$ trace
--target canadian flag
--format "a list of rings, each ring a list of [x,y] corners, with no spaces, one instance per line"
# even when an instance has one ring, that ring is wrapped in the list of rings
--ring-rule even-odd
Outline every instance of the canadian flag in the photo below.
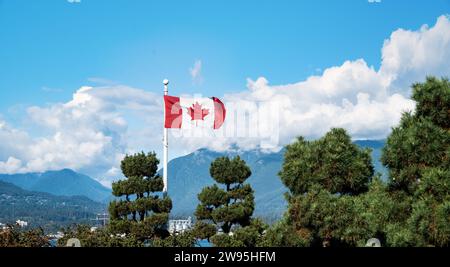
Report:
[[[225,121],[226,111],[224,104],[216,97],[208,98],[189,98],[177,97],[165,95],[164,97],[165,109],[165,128],[180,128],[187,129],[195,127],[206,127],[215,129],[219,129]]]

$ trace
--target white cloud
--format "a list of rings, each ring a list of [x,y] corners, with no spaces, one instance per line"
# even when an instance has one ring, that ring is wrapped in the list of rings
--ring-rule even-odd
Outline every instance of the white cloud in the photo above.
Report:
[[[202,74],[202,61],[200,60],[196,60],[194,63],[193,67],[189,68],[189,72],[193,82],[196,83],[201,83],[203,79]]]
[[[423,75],[430,74],[438,76],[450,75],[450,21],[448,16],[440,16],[437,20],[436,24],[431,28],[427,25],[423,25],[419,31],[413,31],[400,29],[392,33],[389,39],[385,40],[382,52],[382,64],[379,72],[383,77],[391,92],[400,92],[405,95],[408,95],[409,85],[417,79],[423,79]]]
[[[375,3],[380,3],[383,1],[381,0],[368,0],[368,3],[372,3],[370,4]]]
[[[81,0],[67,0],[68,3],[75,4],[81,3]]]
[[[10,141],[0,143],[0,173],[23,172],[36,172],[66,168],[70,168],[101,177],[110,181],[116,173],[108,170],[118,166],[125,153],[132,151],[126,143],[129,138],[139,138],[139,134],[131,133],[131,137],[129,131],[135,128],[134,124],[135,118],[141,119],[136,124],[144,125],[151,129],[154,125],[162,122],[160,98],[149,92],[124,86],[115,86],[111,87],[83,87],[76,91],[71,101],[66,103],[54,104],[47,107],[28,107],[27,116],[34,125],[46,130],[47,135],[36,137],[31,137],[26,133],[10,127],[4,122],[0,122],[0,138]],[[155,140],[150,136],[147,140]],[[137,150],[145,148],[137,146]]]
[[[13,157],[9,157],[7,161],[5,162],[0,162],[0,173],[12,174],[17,172],[21,169],[22,165],[22,161]]]
[[[266,110],[265,115],[272,104],[281,108],[278,116],[270,119],[258,121],[257,129],[269,129],[257,135],[240,131],[239,126],[233,123],[233,114],[229,114],[222,130],[198,129],[187,135],[180,136],[180,131],[173,130],[170,138],[171,156],[189,152],[204,146],[217,150],[227,149],[236,142],[241,149],[250,149],[260,145],[269,148],[262,140],[273,140],[272,130],[278,131],[280,147],[299,135],[314,138],[322,135],[332,127],[344,127],[356,138],[384,138],[389,134],[391,127],[397,124],[403,111],[414,109],[414,102],[409,99],[410,85],[414,82],[423,81],[426,75],[448,75],[450,71],[450,23],[447,17],[441,16],[434,27],[422,27],[419,31],[397,30],[385,42],[382,49],[382,63],[379,71],[368,65],[363,59],[345,61],[342,65],[324,69],[320,74],[294,84],[271,85],[265,77],[247,81],[247,89],[239,93],[227,94],[222,97],[230,110],[237,106],[241,110],[253,111],[257,106]],[[120,178],[120,161],[125,153],[154,150],[161,156],[163,112],[161,95],[139,89],[112,84],[98,87],[83,87],[76,91],[70,101],[42,107],[28,107],[27,116],[31,123],[43,130],[40,136],[30,136],[27,131],[15,128],[0,119],[0,140],[7,140],[0,143],[0,173],[12,173],[67,168],[71,168],[91,175],[104,184],[109,184],[113,178]],[[194,77],[201,75],[201,61],[190,70]]]
[[[249,103],[276,103],[280,108],[279,133],[280,145],[284,145],[299,135],[313,138],[321,136],[332,127],[344,127],[351,133],[354,138],[384,138],[389,134],[391,127],[398,123],[403,111],[413,110],[415,106],[414,102],[409,99],[410,93],[410,86],[415,82],[423,81],[427,75],[443,76],[450,74],[450,22],[448,16],[440,16],[434,27],[423,26],[419,31],[411,31],[400,29],[392,33],[389,39],[385,41],[382,50],[382,63],[380,69],[376,70],[361,59],[345,62],[341,65],[324,69],[322,75],[312,76],[306,80],[293,84],[271,86],[264,76],[254,80],[248,80],[248,90],[235,94],[227,94],[224,99],[244,108]],[[204,130],[203,138],[186,138],[182,144],[192,149],[198,148],[206,143],[211,147],[224,149],[234,143],[238,143],[241,147],[252,148],[260,144],[260,138],[218,138],[208,130]],[[270,124],[270,121],[263,121],[262,124]],[[267,125],[259,126],[265,128],[271,128]],[[224,126],[232,122],[228,120]]]

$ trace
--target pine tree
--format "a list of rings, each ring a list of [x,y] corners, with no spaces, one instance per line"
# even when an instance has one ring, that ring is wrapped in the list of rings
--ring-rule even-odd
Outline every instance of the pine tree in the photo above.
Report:
[[[195,214],[198,220],[195,226],[195,232],[197,237],[211,239],[214,245],[223,247],[234,246],[255,246],[264,229],[265,225],[259,220],[252,219],[252,215],[254,210],[254,200],[253,191],[250,185],[244,183],[251,175],[251,171],[244,161],[238,156],[232,159],[225,157],[218,158],[211,164],[210,171],[211,177],[223,187],[216,185],[205,187],[198,196],[200,203],[197,208]],[[223,234],[216,234],[218,228],[220,228]]]
[[[49,239],[44,233],[43,228],[30,229],[24,230],[19,227],[15,225],[8,225],[6,229],[0,229],[0,247],[27,247],[29,248],[50,247]]]
[[[166,227],[168,220],[168,215],[172,207],[172,203],[170,198],[154,194],[163,190],[163,182],[161,177],[157,174],[157,170],[159,162],[155,153],[150,153],[146,154],[142,152],[134,155],[127,155],[121,163],[121,168],[126,179],[113,183],[113,195],[120,198],[111,202],[109,208],[111,221],[109,225],[110,231],[115,234],[123,234],[130,235],[141,241],[144,241],[157,238],[164,238],[169,235]]]
[[[391,222],[387,235],[388,244],[394,246],[448,246],[450,242],[450,105],[450,83],[448,79],[438,79],[434,77],[427,77],[426,82],[414,84],[412,97],[417,103],[415,112],[403,114],[399,127],[394,128],[383,151],[382,162],[389,170],[389,185],[391,193],[397,203],[408,209],[403,209],[405,215],[399,220]]]
[[[299,137],[295,143],[287,146],[282,170],[279,174],[283,183],[287,186],[293,195],[300,195],[306,193],[315,185],[319,185],[324,189],[331,193],[350,194],[358,194],[366,191],[370,180],[374,172],[369,149],[361,149],[356,145],[351,142],[351,139],[344,129],[340,129],[334,128],[321,139],[314,141],[306,141],[303,137]]]
[[[307,141],[301,137],[295,142],[287,146],[282,170],[279,174],[283,183],[287,186],[290,192],[286,196],[289,205],[283,221],[271,228],[266,235],[265,245],[272,246],[352,246],[361,245],[362,241],[374,233],[374,231],[365,231],[368,225],[359,215],[359,210],[364,208],[364,203],[360,198],[364,193],[368,193],[372,187],[371,181],[374,172],[369,149],[362,149],[351,142],[351,138],[344,129],[333,129],[323,137],[315,141]]]
[[[59,239],[57,243],[58,247],[65,247],[69,239],[74,238],[79,239],[81,247],[141,247],[145,244],[131,235],[125,236],[113,234],[106,228],[101,228],[91,232],[91,226],[87,225],[77,225],[63,230],[64,236]]]

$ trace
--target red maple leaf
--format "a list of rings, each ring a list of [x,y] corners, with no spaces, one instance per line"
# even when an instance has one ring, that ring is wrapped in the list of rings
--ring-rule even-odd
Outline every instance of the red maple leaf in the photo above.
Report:
[[[205,117],[209,114],[209,110],[207,109],[203,109],[201,105],[197,102],[191,106],[188,110],[189,115],[191,116],[191,120],[204,120]]]

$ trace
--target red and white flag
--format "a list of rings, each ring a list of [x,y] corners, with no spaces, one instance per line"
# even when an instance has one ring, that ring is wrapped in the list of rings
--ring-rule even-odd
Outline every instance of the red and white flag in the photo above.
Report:
[[[165,128],[178,128],[189,129],[195,127],[204,127],[218,129],[221,127],[225,119],[226,111],[224,104],[216,97],[208,98],[189,98],[177,97],[165,95],[164,97],[165,107]]]

